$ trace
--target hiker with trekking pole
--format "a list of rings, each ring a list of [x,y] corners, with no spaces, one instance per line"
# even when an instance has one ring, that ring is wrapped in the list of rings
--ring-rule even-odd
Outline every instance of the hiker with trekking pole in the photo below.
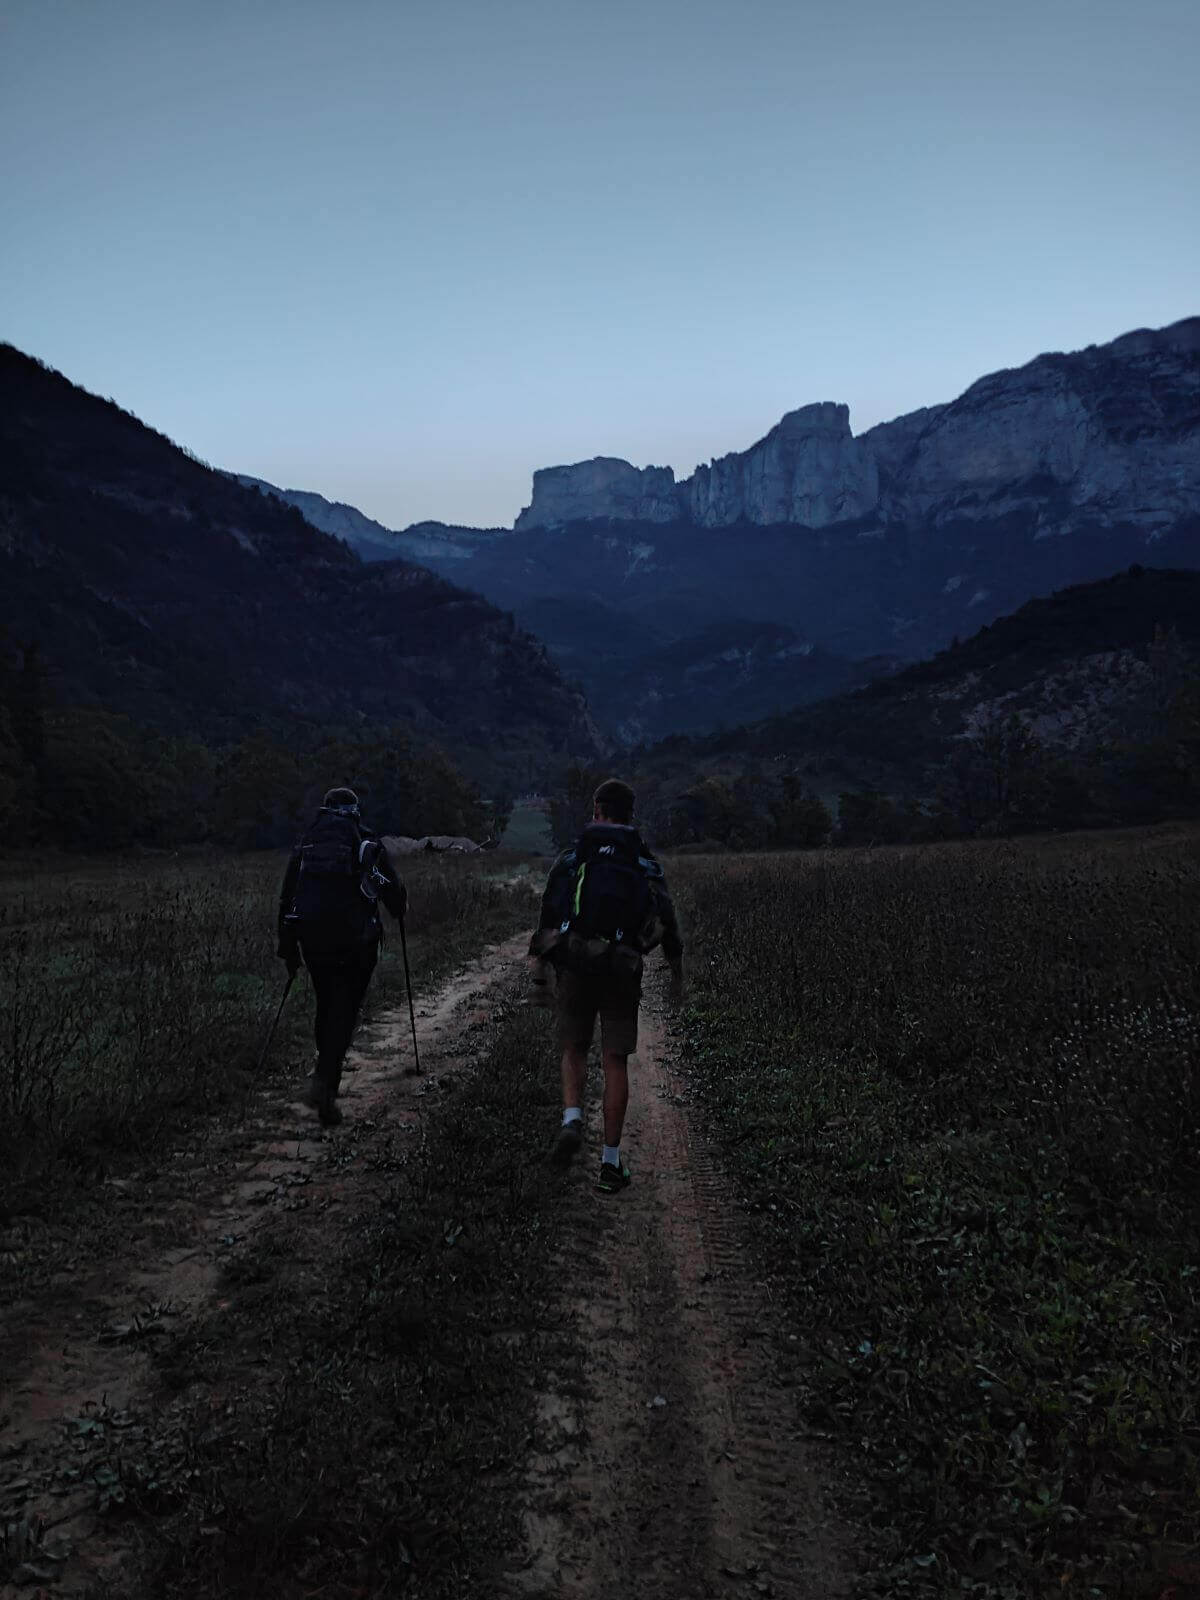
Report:
[[[335,1126],[344,1119],[336,1104],[344,1060],[376,962],[383,935],[380,902],[399,924],[407,979],[408,969],[404,922],[408,892],[395,871],[381,840],[363,826],[356,793],[342,786],[327,791],[316,820],[292,851],[281,887],[278,920],[278,955],[287,965],[289,990],[301,963],[308,969],[316,999],[315,1038],[319,1060],[302,1097],[316,1112],[323,1126]],[[414,1057],[416,1049],[415,1021],[413,1017]]]
[[[551,1159],[566,1168],[582,1146],[582,1107],[588,1052],[598,1016],[600,1021],[604,1085],[602,1158],[595,1187],[607,1195],[628,1187],[632,1175],[621,1155],[620,1146],[628,1098],[628,1057],[636,1049],[643,957],[660,944],[671,971],[668,1004],[679,1006],[683,985],[683,944],[662,867],[649,850],[634,823],[634,792],[624,781],[610,778],[594,791],[592,820],[572,848],[558,856],[547,881],[538,926],[530,943],[534,985],[549,997],[551,978],[562,1054],[563,1119]]]

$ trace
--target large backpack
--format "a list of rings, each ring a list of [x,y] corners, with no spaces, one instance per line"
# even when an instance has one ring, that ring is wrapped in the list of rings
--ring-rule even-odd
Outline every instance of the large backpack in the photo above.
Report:
[[[618,971],[640,972],[644,930],[654,915],[647,861],[642,858],[640,837],[628,828],[598,824],[585,829],[574,849],[574,873],[569,882],[570,897],[560,931],[565,935],[566,965],[591,972]]]
[[[364,835],[353,817],[324,812],[298,844],[300,863],[292,907],[285,920],[296,935],[305,953],[328,959],[353,957],[380,938],[381,929],[378,911],[379,866],[382,848],[376,839]]]

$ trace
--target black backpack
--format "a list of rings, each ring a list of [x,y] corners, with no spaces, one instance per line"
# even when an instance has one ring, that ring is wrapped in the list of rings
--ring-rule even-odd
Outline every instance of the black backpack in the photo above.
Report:
[[[350,957],[380,938],[382,932],[378,912],[379,869],[382,848],[378,840],[364,834],[353,818],[343,814],[323,813],[299,843],[300,864],[292,907],[285,920],[307,954],[325,958]]]
[[[623,947],[640,958],[635,965],[639,971],[643,930],[654,914],[649,878],[639,835],[628,828],[598,824],[585,829],[574,850],[575,870],[569,882],[569,898],[561,931],[567,935],[567,964],[600,968],[611,963],[612,954]]]

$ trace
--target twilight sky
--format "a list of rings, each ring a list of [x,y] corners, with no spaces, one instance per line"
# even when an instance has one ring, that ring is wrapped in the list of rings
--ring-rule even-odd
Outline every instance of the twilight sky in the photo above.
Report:
[[[502,525],[527,504],[533,468],[605,453],[689,473],[699,461],[752,444],[788,409],[823,398],[848,402],[855,432],[915,407],[952,398],[983,372],[1200,313],[1200,99],[1194,91],[1200,32],[1198,0],[488,0],[0,0],[0,334],[219,465],[348,501],[392,527],[423,518]]]

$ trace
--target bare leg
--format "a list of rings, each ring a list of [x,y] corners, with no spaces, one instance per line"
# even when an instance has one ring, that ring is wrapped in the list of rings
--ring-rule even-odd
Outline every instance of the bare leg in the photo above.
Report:
[[[587,1065],[587,1048],[579,1045],[567,1045],[564,1049],[561,1066],[561,1073],[564,1110],[569,1107],[582,1107]]]
[[[605,1050],[603,1054],[604,1088],[603,1106],[604,1120],[604,1141],[607,1146],[618,1147],[621,1139],[628,1101],[628,1090],[627,1055]]]

